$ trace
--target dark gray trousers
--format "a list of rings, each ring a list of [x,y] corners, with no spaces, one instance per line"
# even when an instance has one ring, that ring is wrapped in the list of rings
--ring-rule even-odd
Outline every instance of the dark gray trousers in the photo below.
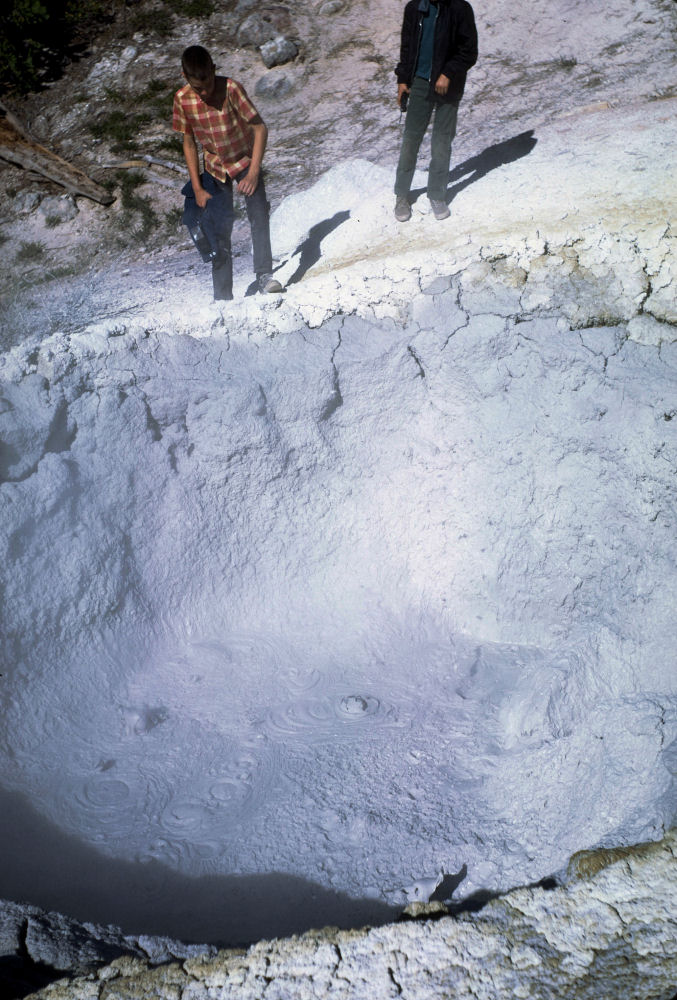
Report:
[[[215,181],[219,190],[216,196],[228,199],[228,210],[225,214],[226,219],[219,233],[217,254],[212,262],[212,272],[214,300],[232,299],[233,270],[232,265],[231,237],[234,218],[233,205],[233,185],[247,174],[247,170],[243,170],[232,182],[229,178],[226,182]],[[251,229],[254,271],[257,276],[272,273],[272,257],[269,220],[269,204],[267,200],[263,176],[260,177],[257,187],[252,196],[245,196],[245,205]]]
[[[434,113],[431,141],[431,157],[428,175],[428,198],[445,201],[450,167],[452,141],[456,132],[458,102],[447,103],[437,97],[428,98],[429,82],[417,76],[412,85],[405,120],[404,130],[394,189],[397,196],[409,194],[415,169],[420,146],[431,119]]]

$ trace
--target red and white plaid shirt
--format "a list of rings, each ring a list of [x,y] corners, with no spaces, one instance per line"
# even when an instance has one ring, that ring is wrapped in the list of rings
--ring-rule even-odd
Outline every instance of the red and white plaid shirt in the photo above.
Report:
[[[172,127],[175,131],[193,136],[203,146],[205,170],[222,182],[228,177],[234,178],[250,165],[254,134],[251,123],[259,114],[240,83],[228,77],[225,101],[221,110],[206,104],[188,83],[176,93],[174,98]]]

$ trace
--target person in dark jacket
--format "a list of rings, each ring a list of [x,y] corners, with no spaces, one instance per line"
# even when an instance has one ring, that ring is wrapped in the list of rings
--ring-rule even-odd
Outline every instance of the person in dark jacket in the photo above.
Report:
[[[397,105],[407,107],[403,137],[395,183],[395,217],[402,223],[411,217],[409,194],[421,143],[432,117],[431,156],[428,177],[428,197],[436,219],[446,219],[450,214],[446,198],[452,142],[455,134],[458,106],[464,91],[467,72],[477,61],[477,35],[473,10],[467,0],[409,0],[405,7],[402,27],[400,59],[395,71],[398,83]]]

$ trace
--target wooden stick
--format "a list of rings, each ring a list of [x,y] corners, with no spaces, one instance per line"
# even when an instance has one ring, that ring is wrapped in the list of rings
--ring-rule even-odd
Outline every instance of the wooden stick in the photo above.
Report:
[[[116,198],[87,176],[84,172],[34,140],[14,115],[0,103],[0,158],[29,170],[33,170],[62,186],[72,193],[82,195],[104,205],[110,205]]]

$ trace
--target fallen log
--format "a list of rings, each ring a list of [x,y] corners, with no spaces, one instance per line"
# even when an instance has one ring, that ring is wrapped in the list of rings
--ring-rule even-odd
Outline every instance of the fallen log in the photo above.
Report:
[[[62,186],[71,193],[84,196],[104,205],[109,205],[116,199],[109,192],[87,176],[84,172],[34,140],[19,121],[4,105],[0,104],[0,158],[26,169],[32,170]]]

